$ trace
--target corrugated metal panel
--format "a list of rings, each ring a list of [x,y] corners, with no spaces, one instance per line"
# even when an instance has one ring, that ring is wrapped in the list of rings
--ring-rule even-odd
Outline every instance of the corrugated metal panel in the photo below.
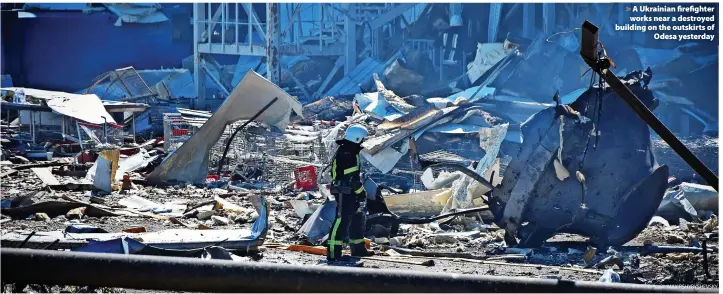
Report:
[[[360,92],[358,85],[363,84],[363,83],[372,79],[374,73],[380,73],[384,70],[385,64],[378,60],[367,57],[348,75],[344,77],[329,90],[326,92],[325,96],[335,96],[356,94]]]

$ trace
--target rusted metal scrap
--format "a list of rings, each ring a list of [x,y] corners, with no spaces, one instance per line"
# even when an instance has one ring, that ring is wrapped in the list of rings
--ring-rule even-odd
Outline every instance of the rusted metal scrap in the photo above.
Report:
[[[520,246],[535,247],[557,233],[572,233],[588,236],[593,243],[601,245],[620,245],[630,240],[643,230],[659,206],[667,185],[668,168],[657,164],[654,157],[648,126],[607,86],[598,94],[598,87],[592,87],[561,112],[559,107],[545,109],[534,115],[522,125],[522,146],[507,168],[501,185],[492,192],[489,204],[499,226],[506,228],[508,235],[519,238]],[[623,78],[627,85],[648,108],[653,109],[658,104],[651,91],[642,85],[641,75],[631,74]],[[558,177],[554,163],[558,159],[571,175],[561,181]],[[570,108],[580,115],[570,114]],[[557,152],[561,144],[563,152]]]

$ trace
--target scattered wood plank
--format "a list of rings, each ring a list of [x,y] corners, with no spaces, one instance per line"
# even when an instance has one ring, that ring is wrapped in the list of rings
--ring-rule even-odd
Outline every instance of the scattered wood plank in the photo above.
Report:
[[[52,173],[51,169],[47,167],[44,168],[31,168],[31,169],[35,174],[38,178],[40,178],[44,185],[49,186],[55,186],[62,185]]]
[[[293,251],[308,253],[318,255],[326,255],[328,250],[324,247],[320,246],[312,246],[293,244],[291,244],[286,247],[286,250]]]

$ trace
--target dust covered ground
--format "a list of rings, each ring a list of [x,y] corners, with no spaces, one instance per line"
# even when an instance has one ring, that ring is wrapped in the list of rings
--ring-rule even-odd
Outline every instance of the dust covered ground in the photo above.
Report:
[[[568,234],[558,234],[539,248],[534,248],[522,259],[504,259],[508,252],[502,240],[503,231],[493,227],[471,237],[438,238],[432,235],[444,232],[461,232],[468,231],[463,222],[458,221],[448,225],[410,225],[402,228],[403,235],[379,243],[390,241],[396,246],[420,251],[466,253],[481,259],[499,257],[491,263],[475,262],[461,259],[455,260],[433,257],[405,257],[401,259],[419,262],[432,260],[434,265],[428,266],[373,260],[364,260],[364,268],[396,270],[400,269],[461,274],[507,276],[584,281],[598,281],[606,269],[612,269],[618,274],[623,282],[641,284],[698,286],[703,287],[718,287],[718,253],[709,254],[709,266],[712,279],[707,280],[704,273],[702,255],[689,253],[677,253],[644,255],[637,251],[645,243],[663,245],[688,246],[702,229],[703,224],[665,227],[655,224],[648,227],[622,249],[616,248],[624,268],[612,264],[597,268],[593,266],[614,253],[599,247],[591,261],[586,263],[583,257],[588,245],[585,237]],[[118,201],[131,195],[136,195],[162,203],[171,201],[186,203],[190,207],[218,196],[242,207],[252,209],[248,196],[240,196],[225,189],[210,189],[191,186],[183,187],[154,188],[137,185],[134,190],[117,192],[104,196],[93,196],[89,191],[53,191],[42,184],[31,170],[21,170],[13,178],[2,182],[2,200],[39,191],[32,200],[36,202],[49,201],[63,201],[64,196],[85,202],[98,201],[111,208],[119,207]],[[269,219],[270,225],[265,246],[252,258],[244,259],[250,262],[261,262],[316,266],[326,266],[320,263],[324,256],[286,250],[277,244],[304,243],[295,233],[303,222],[287,202],[297,195],[277,195],[266,196],[271,213]],[[63,230],[71,224],[83,224],[96,226],[110,232],[141,226],[150,232],[168,229],[179,229],[185,227],[165,220],[139,216],[91,217],[70,220],[62,215],[44,221],[32,220],[32,218],[7,220],[3,215],[2,234],[15,230],[40,231]],[[21,289],[15,289],[13,285],[5,285],[4,292],[139,292],[129,289],[70,287],[31,285]],[[206,224],[210,229],[250,227],[250,222],[239,221],[226,225],[189,218],[182,218],[188,224]],[[390,244],[378,244],[372,241],[371,246],[377,253],[377,257],[386,257]],[[75,179],[57,176],[62,182]],[[718,246],[717,242],[710,241],[708,247]],[[316,199],[309,202],[319,204],[322,200]]]

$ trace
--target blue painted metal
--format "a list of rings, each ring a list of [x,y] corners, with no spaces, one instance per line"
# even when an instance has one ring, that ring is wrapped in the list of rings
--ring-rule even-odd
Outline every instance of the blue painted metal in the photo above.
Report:
[[[553,33],[556,29],[556,25],[555,10],[557,4],[553,3],[542,3],[543,28],[543,32],[548,36]]]
[[[488,35],[488,42],[493,43],[491,42],[496,42],[497,36],[499,30],[501,11],[502,7],[502,3],[491,3],[490,6],[489,18]]]
[[[522,31],[525,38],[532,39],[535,35],[535,19],[536,15],[535,10],[535,3],[524,3],[523,6]]]
[[[374,73],[380,73],[384,70],[385,66],[383,62],[367,57],[348,75],[344,77],[338,82],[328,91],[326,92],[325,96],[332,96],[351,95],[360,93],[360,85],[372,79]]]
[[[1,76],[0,77],[0,87],[13,87],[13,83],[12,79],[10,75],[3,75]]]
[[[2,16],[3,36],[3,55],[0,64],[4,64],[0,71],[4,74],[11,74],[15,79],[15,84],[28,87],[74,92],[88,86],[95,77],[104,72],[118,68],[133,66],[138,69],[156,69],[164,67],[181,67],[181,59],[194,53],[192,42],[175,43],[172,38],[175,26],[170,22],[151,24],[125,24],[121,27],[114,27],[117,16],[109,12],[99,12],[88,14],[75,11],[37,11],[34,18],[21,19],[10,17],[4,11]],[[167,15],[184,12],[191,4],[179,4],[162,10]],[[191,34],[190,17],[187,34]],[[12,60],[13,64],[5,63]]]

